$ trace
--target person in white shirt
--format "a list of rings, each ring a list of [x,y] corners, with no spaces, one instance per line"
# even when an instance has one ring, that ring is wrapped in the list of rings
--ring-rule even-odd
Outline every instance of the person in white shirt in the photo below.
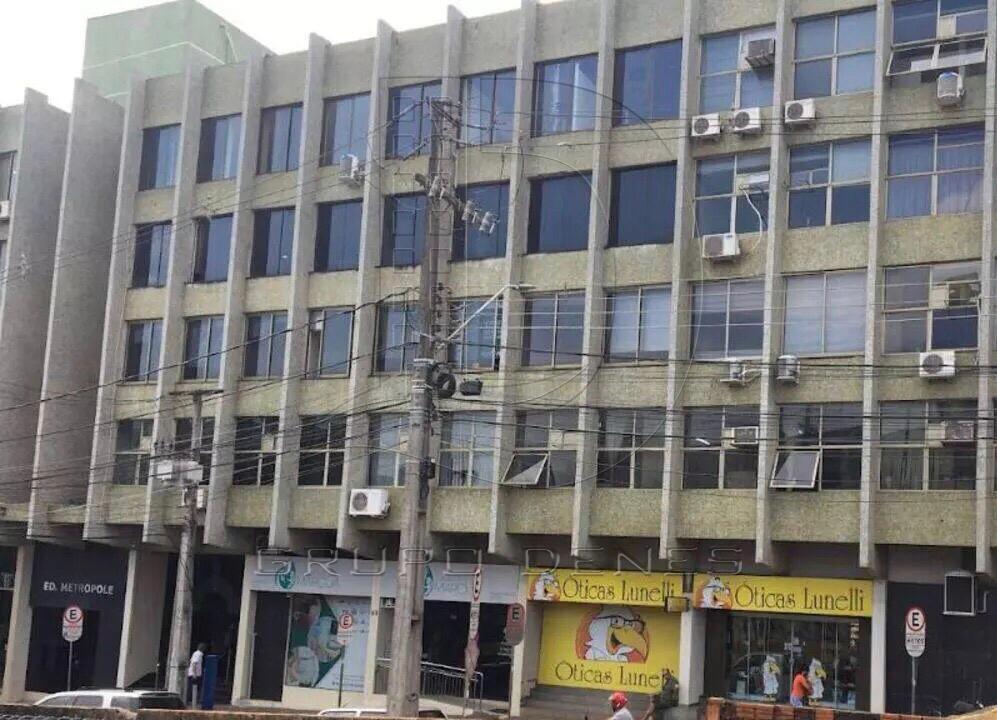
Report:
[[[632,715],[628,707],[628,700],[625,694],[621,692],[614,692],[610,697],[610,705],[613,713],[608,720],[634,720]]]
[[[189,661],[187,672],[187,699],[191,707],[196,707],[199,698],[203,673],[203,665],[205,652],[207,648],[204,643],[200,643],[192,654]]]

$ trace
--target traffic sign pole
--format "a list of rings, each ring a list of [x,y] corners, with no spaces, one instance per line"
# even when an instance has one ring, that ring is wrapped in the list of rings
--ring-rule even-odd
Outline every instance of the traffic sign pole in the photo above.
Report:
[[[66,687],[67,691],[71,691],[73,651],[75,642],[82,636],[84,615],[83,611],[78,605],[70,605],[65,608],[62,618],[62,635],[64,639],[69,645],[67,669],[67,680]]]
[[[911,659],[911,696],[910,711],[911,715],[916,714],[917,670],[917,660],[924,652],[926,645],[926,615],[923,609],[917,606],[910,606],[905,615],[905,648]]]

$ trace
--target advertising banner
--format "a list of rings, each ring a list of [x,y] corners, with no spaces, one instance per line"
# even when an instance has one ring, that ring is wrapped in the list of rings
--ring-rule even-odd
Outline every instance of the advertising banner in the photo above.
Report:
[[[567,603],[548,606],[544,610],[538,678],[538,683],[586,688],[651,693],[661,690],[661,669],[668,668],[678,674],[680,614],[666,612],[663,608],[635,607],[609,604],[589,605]]]
[[[866,580],[735,575],[696,575],[692,604],[696,608],[833,616],[872,617],[872,582]]]
[[[344,691],[363,691],[367,642],[370,624],[370,600],[366,598],[330,597],[314,595],[295,595],[292,599],[284,683],[289,686],[338,690],[341,682]]]
[[[665,607],[667,597],[682,597],[681,575],[658,573],[647,573],[632,571],[595,571],[568,569],[545,570],[530,576],[529,599],[535,601],[589,603],[616,603],[634,606]]]

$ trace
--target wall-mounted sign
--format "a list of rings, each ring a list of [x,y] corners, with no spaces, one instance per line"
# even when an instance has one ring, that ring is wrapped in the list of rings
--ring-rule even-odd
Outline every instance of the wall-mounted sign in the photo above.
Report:
[[[872,617],[872,582],[864,580],[811,578],[771,576],[724,575],[696,575],[692,603],[696,608],[853,617]]]
[[[588,603],[607,603],[637,606],[667,607],[669,598],[682,595],[681,575],[661,573],[647,573],[632,571],[597,571],[566,569],[556,569],[529,573],[529,599],[534,601]]]

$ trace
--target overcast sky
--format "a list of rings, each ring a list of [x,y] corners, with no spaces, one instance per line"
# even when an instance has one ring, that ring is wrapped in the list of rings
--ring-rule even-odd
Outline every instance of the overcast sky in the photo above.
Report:
[[[477,16],[519,7],[519,0],[347,0],[200,0],[207,6],[276,52],[283,53],[306,49],[308,32],[315,32],[333,42],[337,42],[374,36],[377,18],[385,19],[396,31],[441,23],[445,20],[446,5],[453,4],[467,16]],[[81,74],[86,18],[156,4],[155,0],[2,0],[4,35],[0,45],[0,106],[20,104],[25,86],[29,86],[48,95],[50,102],[67,110],[70,105],[73,79]]]

